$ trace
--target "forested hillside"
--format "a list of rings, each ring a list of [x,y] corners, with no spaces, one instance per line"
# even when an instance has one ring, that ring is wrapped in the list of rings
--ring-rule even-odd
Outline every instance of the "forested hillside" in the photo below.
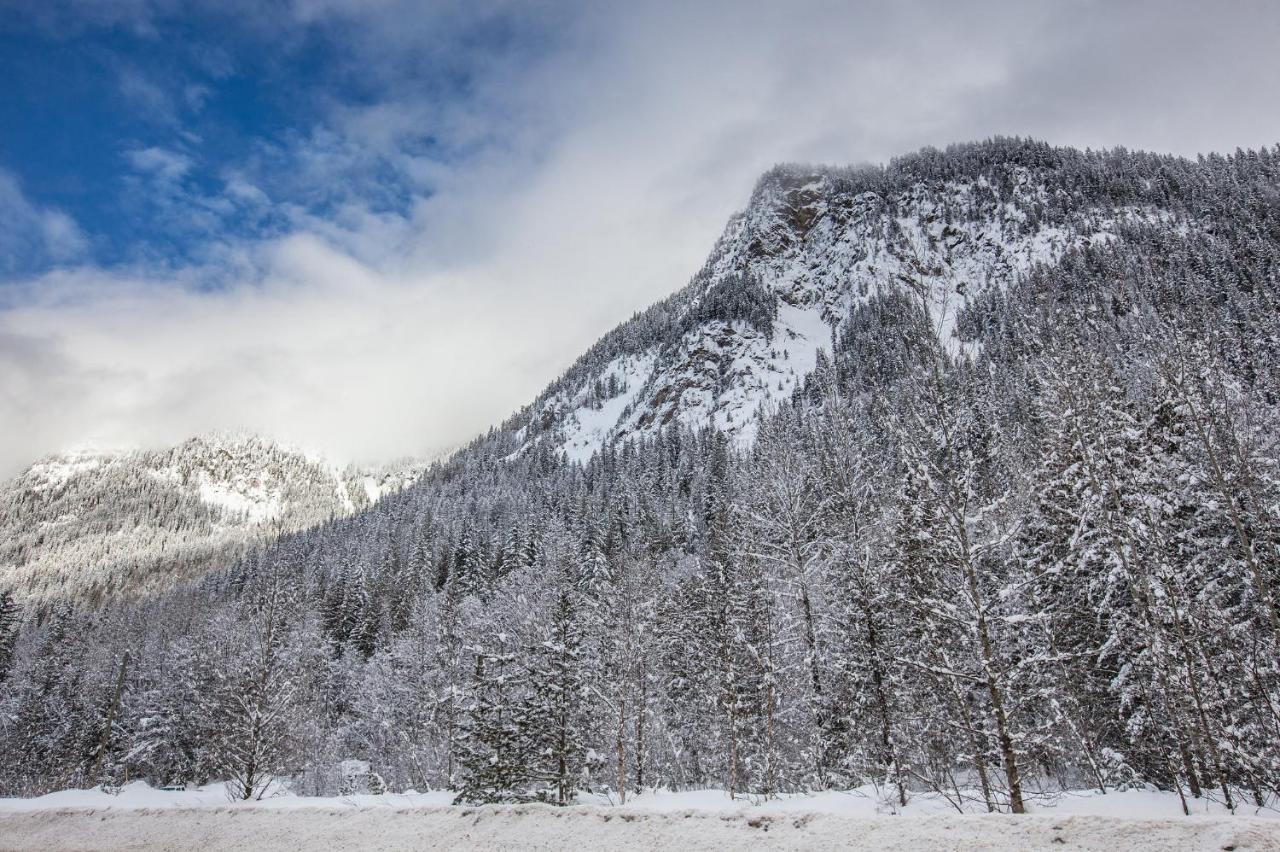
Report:
[[[1280,148],[1193,160],[1118,151],[1083,152],[1013,139],[907,155],[884,168],[772,170],[688,287],[609,333],[535,403],[372,509],[304,531],[175,591],[88,612],[56,612],[0,641],[0,788],[22,794],[127,777],[167,784],[231,777],[240,796],[257,796],[274,774],[306,792],[337,792],[340,760],[360,759],[391,789],[451,787],[462,801],[570,800],[575,792],[714,786],[755,794],[879,784],[887,808],[922,790],[1014,813],[1048,789],[1155,786],[1233,803],[1273,801],[1280,791],[1280,447],[1280,314]]]
[[[13,480],[0,486],[0,586],[20,593],[31,607],[62,601],[91,606],[120,595],[136,595],[170,588],[179,582],[197,579],[211,568],[222,567],[284,533],[296,531],[367,508],[382,495],[410,483],[421,468],[407,464],[376,471],[337,467],[319,458],[252,435],[221,434],[196,437],[172,448],[115,452],[83,451],[56,455],[38,461]]]

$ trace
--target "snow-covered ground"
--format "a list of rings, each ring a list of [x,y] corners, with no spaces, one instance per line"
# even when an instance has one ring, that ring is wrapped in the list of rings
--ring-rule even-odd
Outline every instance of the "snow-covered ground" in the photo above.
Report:
[[[134,783],[115,796],[98,791],[65,791],[33,799],[0,799],[0,849],[147,849],[314,848],[337,849],[739,849],[951,849],[1280,850],[1280,811],[1251,809],[1232,816],[1213,803],[1199,803],[1190,817],[1183,816],[1176,795],[1146,791],[1069,795],[1039,805],[1027,816],[959,814],[942,800],[917,795],[901,815],[887,814],[871,791],[794,796],[764,802],[748,799],[730,800],[723,791],[653,792],[633,798],[624,806],[593,802],[564,809],[543,805],[452,807],[450,792],[436,792],[319,798],[282,795],[255,802],[230,803],[221,785],[170,793]]]

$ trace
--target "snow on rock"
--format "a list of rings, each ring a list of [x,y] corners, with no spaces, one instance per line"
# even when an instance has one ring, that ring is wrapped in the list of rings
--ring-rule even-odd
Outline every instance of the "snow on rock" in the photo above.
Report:
[[[605,398],[593,404],[581,400],[591,388],[584,388],[573,401],[580,403],[565,420],[565,436],[562,444],[563,452],[572,460],[584,463],[601,448],[621,419],[628,411],[653,371],[654,355],[646,353],[635,357],[617,358],[607,366],[598,380],[604,391]]]
[[[702,271],[686,289],[669,300],[680,335],[655,347],[647,340],[593,365],[590,353],[510,426],[520,445],[512,457],[545,439],[570,460],[585,462],[606,443],[652,433],[673,423],[695,428],[713,426],[745,445],[753,440],[759,413],[792,393],[815,368],[819,348],[831,349],[832,338],[857,304],[891,288],[913,292],[932,320],[942,345],[955,354],[975,345],[962,340],[956,321],[965,304],[992,288],[1005,288],[1040,265],[1056,263],[1068,250],[1112,240],[1122,225],[1171,218],[1167,212],[1149,206],[1075,211],[1067,220],[1053,221],[1029,214],[1056,200],[1044,177],[1019,166],[1008,186],[1000,190],[985,178],[927,186],[921,182],[892,193],[856,190],[834,172],[794,173],[781,169],[763,178],[746,210],[732,218]],[[699,306],[719,289],[740,280],[756,281],[772,301],[773,325],[699,313]],[[624,324],[614,333],[638,341],[645,331]],[[626,390],[601,396],[600,387],[621,379]]]
[[[245,492],[237,490],[225,484],[204,482],[198,486],[198,494],[204,502],[221,508],[232,514],[241,516],[250,526],[279,518],[282,510],[280,491],[269,491],[260,484],[256,484]]]

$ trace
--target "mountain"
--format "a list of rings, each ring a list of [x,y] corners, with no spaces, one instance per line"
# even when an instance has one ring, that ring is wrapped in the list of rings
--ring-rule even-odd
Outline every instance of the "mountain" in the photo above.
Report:
[[[372,787],[454,790],[461,802],[570,801],[579,789],[621,800],[641,789],[721,789],[763,797],[796,790],[871,788],[882,811],[897,812],[922,791],[962,809],[1022,812],[1064,790],[1159,789],[1235,807],[1262,807],[1280,798],[1280,309],[1280,147],[1193,160],[1124,150],[1081,151],[1015,138],[914,153],[867,169],[780,167],[766,174],[687,286],[608,333],[526,408],[369,508],[276,539],[171,590],[0,629],[1,790],[27,793],[124,777],[168,784],[230,778],[245,799],[284,775],[296,793],[332,795],[349,788],[340,768],[357,761]]]
[[[154,592],[199,576],[211,566],[222,565],[279,536],[368,508],[382,496],[404,487],[421,471],[410,464],[383,470],[342,469],[315,456],[254,435],[199,436],[167,449],[108,452],[86,450],[53,455],[40,460],[0,488],[0,585],[40,601],[70,596],[96,603],[112,595]]]
[[[830,357],[834,341],[857,306],[885,293],[905,288],[923,300],[943,343],[952,351],[964,350],[963,334],[956,324],[965,307],[991,290],[1001,291],[1039,265],[1054,265],[1066,252],[1113,241],[1119,229],[1160,221],[1171,214],[1156,197],[1090,198],[1087,189],[1033,164],[1013,164],[993,175],[975,171],[928,181],[927,170],[942,157],[924,153],[912,164],[925,180],[912,180],[902,168],[893,178],[871,171],[784,166],[774,169],[759,182],[745,211],[732,218],[703,268],[685,289],[610,333],[512,423],[522,452],[542,440],[573,461],[583,462],[607,443],[653,433],[674,422],[689,428],[713,427],[749,445],[760,412],[789,398],[816,366],[820,349]]]

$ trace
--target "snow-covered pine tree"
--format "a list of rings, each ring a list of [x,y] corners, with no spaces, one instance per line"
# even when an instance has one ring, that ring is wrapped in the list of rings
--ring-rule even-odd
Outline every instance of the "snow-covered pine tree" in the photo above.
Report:
[[[0,590],[0,684],[4,683],[8,676],[13,663],[13,655],[21,619],[20,609],[10,590]]]
[[[588,678],[582,592],[568,563],[548,566],[553,572],[549,588],[550,604],[540,642],[525,663],[531,694],[526,708],[531,761],[530,776],[546,789],[544,796],[559,805],[571,804],[583,777],[588,738],[592,729],[588,713],[591,703],[587,700]]]
[[[474,652],[474,669],[469,683],[456,742],[457,762],[462,774],[456,802],[477,803],[516,802],[528,800],[536,795],[530,777],[535,761],[534,750],[536,739],[530,735],[528,680],[521,665],[517,648],[508,634],[500,630]]]

